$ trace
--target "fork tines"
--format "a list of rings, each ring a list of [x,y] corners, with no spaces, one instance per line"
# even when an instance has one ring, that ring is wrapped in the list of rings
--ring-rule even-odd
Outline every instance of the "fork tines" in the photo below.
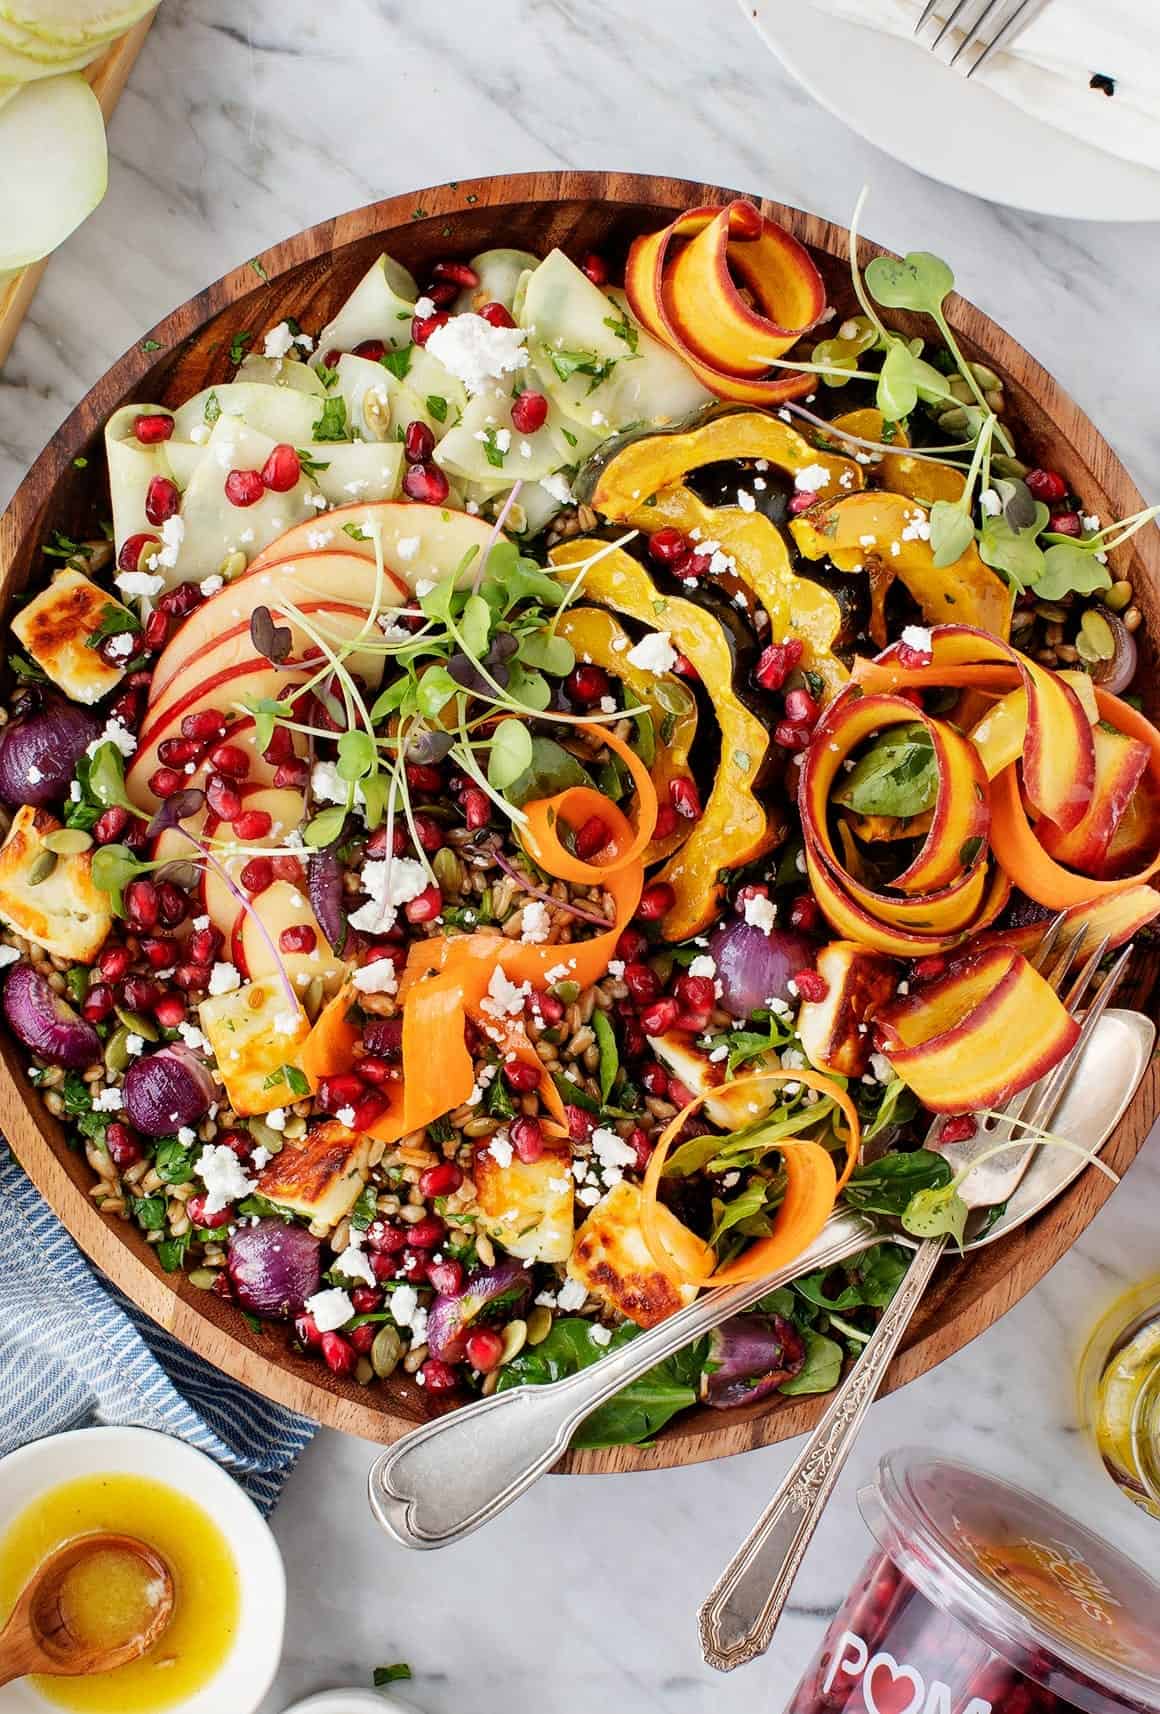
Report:
[[[1028,20],[1041,0],[926,0],[913,32],[918,36],[932,18],[939,27],[933,39],[927,45],[935,53],[950,31],[958,29],[963,37],[946,62],[950,66],[959,66],[968,79]],[[979,50],[973,60],[966,64],[964,57],[972,47]],[[949,8],[941,23],[936,15],[943,4]]]

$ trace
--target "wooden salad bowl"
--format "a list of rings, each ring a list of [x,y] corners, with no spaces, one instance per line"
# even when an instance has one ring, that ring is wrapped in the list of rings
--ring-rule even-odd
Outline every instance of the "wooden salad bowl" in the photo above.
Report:
[[[743,193],[675,179],[607,173],[542,173],[462,181],[372,204],[316,226],[242,264],[169,315],[128,351],[76,407],[36,462],[0,522],[0,599],[5,603],[43,568],[39,547],[51,527],[83,539],[105,509],[102,428],[109,415],[131,399],[176,405],[199,389],[230,378],[230,339],[239,332],[260,333],[290,314],[309,329],[323,325],[383,248],[420,276],[440,256],[466,257],[498,243],[544,253],[556,244],[574,256],[595,248],[620,259],[631,239],[689,207],[723,203]],[[0,1045],[0,1126],[24,1168],[84,1251],[133,1301],[192,1350],[258,1392],[331,1427],[386,1443],[429,1415],[432,1405],[406,1375],[364,1389],[291,1352],[285,1332],[275,1326],[253,1334],[237,1309],[161,1269],[142,1235],[128,1224],[100,1216],[89,1197],[90,1171],[24,1078],[21,1051],[7,1036]],[[888,1375],[887,1391],[921,1375],[990,1326],[1028,1291],[1069,1248],[1111,1192],[1107,1177],[1087,1172],[1051,1206],[1008,1238],[944,1269],[927,1296]],[[1087,507],[1105,520],[1135,513],[1144,502],[1111,447],[1047,372],[976,307],[953,297],[948,316],[968,354],[1000,371],[1022,448],[1063,474]],[[572,1472],[612,1472],[680,1465],[734,1453],[807,1432],[826,1406],[823,1398],[767,1400],[726,1412],[698,1408],[675,1419],[651,1445],[572,1454],[561,1467]],[[1139,680],[1153,719],[1160,714],[1157,643],[1160,638],[1160,537],[1148,528],[1115,555],[1114,575],[1130,578],[1145,616]],[[853,310],[845,230],[792,208],[761,200],[761,206],[810,248],[840,314]],[[1120,1173],[1133,1162],[1160,1104],[1160,1074],[1154,1061],[1103,1155]],[[1156,958],[1140,957],[1133,985],[1120,1002],[1148,1007],[1155,995]]]

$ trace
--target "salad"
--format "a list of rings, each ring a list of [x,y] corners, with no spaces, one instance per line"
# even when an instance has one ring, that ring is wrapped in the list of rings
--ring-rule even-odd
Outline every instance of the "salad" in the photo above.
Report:
[[[436,263],[423,283],[382,255],[325,328],[283,322],[235,334],[218,381],[187,400],[127,404],[106,424],[109,524],[88,542],[49,536],[43,578],[18,608],[0,756],[3,1011],[45,1105],[92,1168],[95,1205],[143,1231],[161,1266],[232,1302],[266,1341],[286,1340],[355,1385],[413,1386],[455,1400],[573,1372],[718,1283],[761,1277],[804,1251],[839,1202],[961,1238],[966,1212],[930,1124],[952,1141],[1067,1054],[1077,1028],[1029,956],[1059,913],[1085,950],[1124,944],[1160,915],[1160,738],[1132,694],[1141,616],[1115,550],[1157,514],[1103,521],[1019,443],[998,373],[961,352],[944,312],[952,272],[928,253],[851,263],[851,314],[836,313],[809,253],[751,203],[695,210],[632,244],[617,285],[611,257],[497,249]],[[832,1387],[902,1278],[906,1252],[887,1241],[839,1269],[796,1280],[603,1407],[582,1428],[581,1445],[640,1441],[697,1401],[719,1408]],[[926,316],[927,340],[894,329],[895,311]]]

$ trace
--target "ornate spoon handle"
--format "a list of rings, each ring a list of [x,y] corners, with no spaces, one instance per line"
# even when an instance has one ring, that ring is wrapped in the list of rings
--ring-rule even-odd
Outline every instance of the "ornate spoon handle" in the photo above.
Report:
[[[768,1648],[802,1559],[878,1388],[945,1248],[946,1237],[925,1240],[916,1251],[903,1282],[856,1363],[763,1515],[720,1577],[700,1611],[700,1638],[705,1661],[724,1672],[755,1659]]]

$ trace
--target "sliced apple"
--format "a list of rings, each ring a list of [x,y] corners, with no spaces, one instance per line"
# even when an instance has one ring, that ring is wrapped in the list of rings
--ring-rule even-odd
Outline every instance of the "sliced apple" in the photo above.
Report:
[[[830,985],[826,997],[820,1001],[803,1001],[796,1023],[803,1048],[812,1065],[821,1070],[845,1077],[859,1077],[867,1070],[873,1046],[868,1021],[895,995],[898,971],[891,960],[849,941],[832,941],[816,957],[816,971]]]
[[[303,794],[294,788],[252,785],[244,788],[240,794],[246,811],[264,811],[271,816],[271,826],[266,834],[246,841],[247,847],[277,847],[284,844],[288,833],[301,825],[305,802]],[[201,893],[204,908],[214,924],[227,937],[231,934],[239,911],[238,899],[219,870],[207,864],[202,872]],[[250,858],[243,855],[231,855],[225,850],[214,849],[213,855],[236,885],[241,886],[241,875]],[[228,843],[232,836],[230,826],[211,814],[204,824],[204,837],[207,842],[216,840]]]
[[[246,970],[253,981],[278,975],[279,964],[284,965],[294,987],[300,994],[315,979],[321,979],[325,992],[334,992],[346,975],[346,964],[333,954],[308,898],[290,882],[277,881],[256,898],[240,925],[240,942]],[[286,951],[280,939],[288,929],[308,929],[314,932],[314,945],[306,952]],[[267,941],[267,935],[279,952],[276,958]]]
[[[357,552],[374,561],[374,532],[378,533],[386,566],[412,592],[420,579],[440,579],[461,573],[461,581],[470,581],[494,534],[491,523],[460,511],[408,501],[385,501],[340,507],[305,524],[289,529],[254,559],[251,572],[305,554],[320,546]],[[319,541],[325,531],[333,532],[328,542]]]
[[[148,787],[148,780],[159,765],[158,746],[167,737],[178,735],[183,717],[204,710],[212,710],[231,718],[244,698],[277,698],[293,680],[267,663],[249,663],[223,674],[191,691],[176,703],[169,706],[167,717],[162,723],[152,722],[142,734],[140,745],[126,776],[126,785],[132,799],[142,808],[155,808],[157,799]]]

